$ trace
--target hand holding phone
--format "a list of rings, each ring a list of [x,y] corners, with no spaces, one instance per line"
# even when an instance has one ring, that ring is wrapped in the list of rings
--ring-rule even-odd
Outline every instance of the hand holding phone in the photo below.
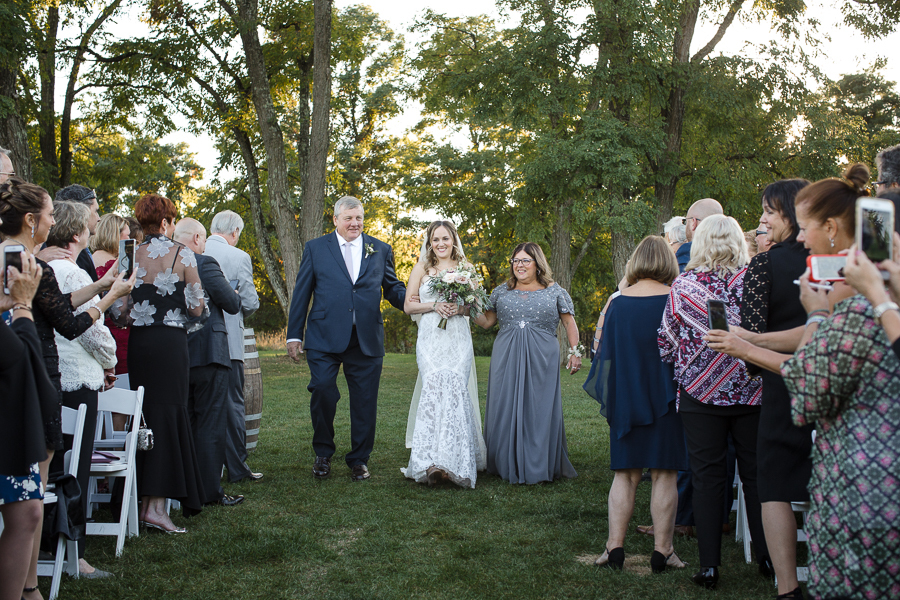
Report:
[[[815,283],[841,281],[845,279],[843,269],[846,264],[847,259],[847,255],[811,255],[807,257],[807,264],[810,272],[809,281]]]
[[[3,251],[3,290],[5,294],[9,295],[9,276],[8,267],[13,266],[20,272],[22,271],[22,260],[21,255],[25,249],[23,245],[19,244],[13,244],[5,247]]]
[[[709,323],[709,329],[714,330],[720,330],[729,331],[726,306],[724,302],[720,300],[709,299],[707,303]]]
[[[128,239],[124,240],[120,240],[119,245],[118,270],[119,273],[125,272],[125,279],[130,279],[131,276],[134,270],[134,263],[135,247],[136,241],[133,239]]]
[[[892,201],[873,198],[863,197],[856,200],[856,246],[865,253],[869,260],[876,264],[893,258],[894,206]],[[887,273],[882,271],[882,278],[887,279]]]

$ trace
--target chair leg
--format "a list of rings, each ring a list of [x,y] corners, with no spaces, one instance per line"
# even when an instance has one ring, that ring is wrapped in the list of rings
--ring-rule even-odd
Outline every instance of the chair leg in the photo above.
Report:
[[[55,600],[58,596],[63,568],[66,561],[66,546],[64,536],[59,535],[57,544],[56,555],[53,566],[50,595],[48,600]]]

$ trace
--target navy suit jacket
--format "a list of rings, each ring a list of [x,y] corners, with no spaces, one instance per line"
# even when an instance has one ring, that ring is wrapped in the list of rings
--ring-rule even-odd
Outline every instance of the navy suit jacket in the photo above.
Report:
[[[290,308],[286,339],[302,339],[304,349],[330,353],[342,353],[349,347],[355,310],[357,335],[362,353],[371,357],[384,357],[384,327],[380,305],[382,296],[398,309],[402,310],[406,292],[405,285],[396,278],[391,246],[363,233],[362,258],[356,284],[352,282],[343,257],[336,234],[332,233],[307,242],[301,261]]]
[[[690,260],[690,254],[691,250],[692,242],[686,242],[680,246],[676,254],[676,258],[679,266],[679,270],[682,274],[685,270],[685,268]]]
[[[190,367],[199,367],[216,364],[231,368],[227,331],[223,311],[232,314],[237,314],[241,308],[241,300],[224,275],[219,263],[213,257],[194,253],[201,285],[209,300],[207,304],[210,312],[209,318],[203,328],[188,335]]]

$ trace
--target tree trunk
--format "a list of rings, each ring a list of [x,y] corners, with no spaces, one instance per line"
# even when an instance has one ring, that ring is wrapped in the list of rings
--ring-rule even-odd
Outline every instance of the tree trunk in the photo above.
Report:
[[[39,145],[41,156],[41,161],[45,166],[49,182],[54,186],[59,186],[59,166],[57,152],[55,102],[56,50],[59,21],[59,8],[57,3],[51,3],[47,10],[46,30],[42,33],[38,31],[33,32],[38,52],[38,65],[41,84],[41,97],[40,108],[37,115],[39,127]]]
[[[287,302],[283,309],[289,308],[290,296],[298,273],[301,250],[295,214],[292,207],[283,135],[274,106],[264,57],[258,35],[258,0],[238,0],[236,5],[238,16],[236,24],[239,30],[251,83],[252,97],[258,124],[266,152],[268,172],[267,185],[270,205],[274,215],[273,219],[284,265],[285,286],[288,291]]]
[[[287,288],[277,259],[269,241],[269,233],[262,210],[262,198],[258,167],[253,151],[251,141],[246,131],[233,127],[232,132],[240,148],[243,159],[247,168],[247,184],[250,200],[251,217],[256,235],[257,247],[260,253],[267,277],[272,288],[275,293],[286,319],[288,315],[290,306],[290,293]]]
[[[308,193],[311,109],[310,104],[310,90],[312,82],[312,71],[313,61],[311,55],[307,55],[301,60],[297,60],[297,66],[300,73],[298,87],[297,106],[298,104],[297,115],[298,124],[295,139],[296,143],[297,163],[300,179],[300,203],[295,208],[295,212],[300,212],[307,201]],[[307,240],[303,238],[301,225],[301,249]]]
[[[19,177],[26,181],[32,181],[31,161],[26,126],[18,108],[18,91],[16,85],[18,73],[17,61],[13,60],[8,68],[0,66],[0,145],[9,151],[14,171]]]
[[[326,173],[330,133],[331,65],[332,0],[314,0],[315,25],[314,30],[313,106],[308,175],[305,187],[305,195],[301,216],[301,241],[304,245],[308,241],[322,235]]]

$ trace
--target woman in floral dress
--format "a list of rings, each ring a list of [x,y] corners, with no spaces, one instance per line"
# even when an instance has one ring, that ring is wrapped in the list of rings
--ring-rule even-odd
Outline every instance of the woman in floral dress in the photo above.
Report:
[[[144,386],[145,394],[143,411],[148,427],[154,431],[155,448],[137,454],[138,493],[142,501],[140,520],[145,526],[169,533],[183,533],[185,529],[176,527],[165,510],[165,498],[175,498],[182,503],[186,517],[201,511],[198,466],[187,405],[190,360],[188,355],[187,330],[190,321],[203,315],[204,301],[194,254],[190,249],[169,239],[168,235],[174,231],[176,211],[170,199],[151,194],[141,198],[135,206],[135,213],[146,235],[146,241],[135,250],[137,280],[131,297],[133,305],[129,312],[131,328],[128,359],[131,389]]]

